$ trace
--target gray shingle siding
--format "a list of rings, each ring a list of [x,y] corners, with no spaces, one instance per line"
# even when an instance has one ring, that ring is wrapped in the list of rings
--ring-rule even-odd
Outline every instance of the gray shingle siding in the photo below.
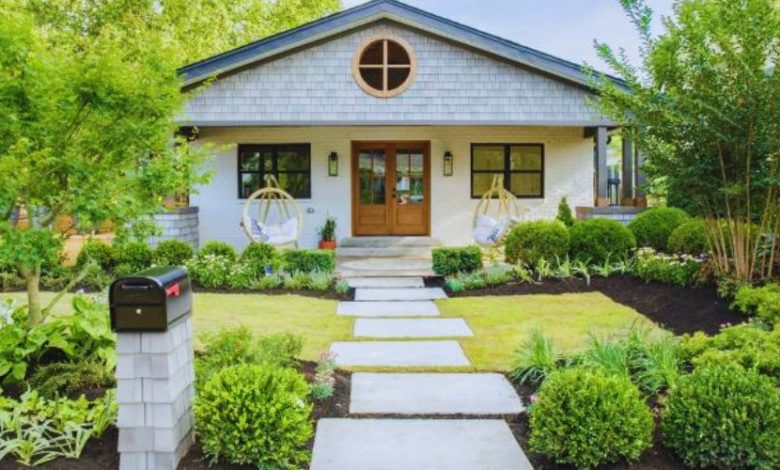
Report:
[[[192,93],[180,122],[202,126],[247,125],[422,124],[468,124],[565,125],[569,126],[607,124],[586,103],[586,97],[591,95],[585,90],[471,50],[394,24],[374,24],[352,33],[221,78],[205,89]],[[399,35],[413,46],[418,62],[418,73],[412,85],[403,95],[388,99],[375,98],[361,91],[352,77],[352,56],[366,38],[381,34]]]

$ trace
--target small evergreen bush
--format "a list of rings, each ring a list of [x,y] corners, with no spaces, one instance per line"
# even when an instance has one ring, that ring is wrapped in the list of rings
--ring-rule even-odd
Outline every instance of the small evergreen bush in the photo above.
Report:
[[[117,254],[115,249],[111,245],[95,240],[90,240],[84,244],[79,253],[77,258],[76,265],[78,268],[82,268],[91,261],[94,261],[102,270],[107,271],[111,270],[117,262],[116,258]]]
[[[566,197],[565,196],[561,198],[558,206],[557,215],[556,219],[561,222],[568,227],[575,225],[576,220],[573,215],[571,209],[569,205]]]
[[[214,256],[227,259],[228,261],[233,262],[236,260],[236,251],[232,246],[224,242],[216,241],[208,241],[198,250],[198,257]]]
[[[541,258],[551,263],[558,259],[564,258],[569,251],[570,241],[569,231],[564,224],[559,221],[538,220],[538,221],[523,222],[514,227],[507,237],[505,249],[506,261],[512,264],[523,264],[535,266]]]
[[[158,266],[184,266],[194,255],[193,247],[188,243],[178,240],[166,240],[159,243],[154,250],[154,263]]]
[[[223,369],[208,381],[196,396],[194,410],[196,430],[204,452],[213,463],[221,461],[237,464],[251,464],[261,468],[298,469],[309,458],[307,445],[313,433],[309,395],[309,386],[303,376],[294,370],[270,365],[254,365],[244,364]]]
[[[594,264],[602,264],[609,260],[615,261],[624,260],[628,257],[629,252],[636,247],[636,240],[632,232],[618,221],[607,219],[587,219],[576,224],[570,229],[571,235],[570,252],[573,259]]]
[[[709,252],[711,248],[710,242],[705,221],[701,219],[692,219],[678,226],[671,234],[668,241],[668,247],[671,252],[678,254],[701,255]]]
[[[116,247],[117,253],[117,272],[120,265],[122,265],[122,271],[130,271],[121,273],[121,275],[142,271],[152,266],[154,259],[154,252],[146,243],[138,241],[133,241],[122,244]]]
[[[557,463],[589,468],[623,459],[637,460],[644,450],[651,446],[654,423],[652,414],[639,391],[626,376],[607,375],[604,371],[573,368],[552,372],[539,390],[537,402],[530,407],[530,421],[531,433],[529,445],[532,450],[546,455]]]
[[[459,273],[470,273],[481,269],[483,265],[482,260],[482,250],[477,246],[474,245],[465,247],[438,247],[433,249],[433,271],[437,274],[443,276],[451,275]]]
[[[628,227],[635,235],[638,246],[643,247],[649,247],[659,251],[666,252],[669,250],[668,241],[673,231],[678,227],[690,219],[687,213],[681,209],[668,207],[655,207],[647,210],[639,214],[629,223]]]
[[[304,273],[310,273],[314,271],[329,273],[333,272],[335,268],[335,252],[332,250],[317,250],[295,249],[282,251],[282,262],[283,268],[286,272],[291,273],[301,272]]]
[[[734,300],[733,305],[746,315],[755,316],[764,321],[779,328],[780,318],[780,284],[768,284],[762,287],[755,287],[747,285],[740,287],[737,292]]]
[[[280,257],[278,249],[272,245],[252,243],[245,248],[241,254],[240,262],[250,268],[258,277],[264,275],[266,266],[269,264],[274,272],[279,269]]]
[[[745,468],[774,469],[780,467],[780,392],[767,377],[735,365],[697,367],[690,375],[682,377],[670,393],[662,417],[661,429],[665,443],[674,450],[688,466],[700,468]]]

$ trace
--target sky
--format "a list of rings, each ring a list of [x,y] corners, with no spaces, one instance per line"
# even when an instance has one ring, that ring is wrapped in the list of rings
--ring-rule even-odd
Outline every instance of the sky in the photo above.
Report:
[[[620,6],[618,0],[400,0],[406,3],[430,12],[579,64],[586,63],[602,71],[608,72],[606,65],[598,58],[593,46],[594,38],[615,48],[624,47],[628,56],[634,63],[638,63],[638,50],[639,40],[634,28]],[[673,0],[645,0],[653,10],[656,18],[653,28],[655,35],[661,31],[660,15],[671,15]],[[342,0],[345,9],[363,3],[367,0]]]

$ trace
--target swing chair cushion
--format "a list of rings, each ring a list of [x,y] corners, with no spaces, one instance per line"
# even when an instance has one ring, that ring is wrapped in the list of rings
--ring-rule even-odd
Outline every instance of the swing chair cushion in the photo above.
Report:
[[[494,245],[500,241],[509,225],[508,220],[503,217],[497,221],[494,219],[488,216],[481,214],[477,216],[473,233],[474,238],[477,243],[484,246],[489,246]]]
[[[251,234],[253,240],[260,243],[265,243],[269,241],[270,236],[268,234],[257,220],[249,217],[245,217],[242,222],[245,227],[248,227]]]
[[[298,222],[295,218],[287,220],[279,225],[264,225],[255,219],[246,217],[243,221],[244,225],[249,228],[252,235],[252,239],[256,242],[261,243],[266,243],[277,246],[293,243],[298,240]]]

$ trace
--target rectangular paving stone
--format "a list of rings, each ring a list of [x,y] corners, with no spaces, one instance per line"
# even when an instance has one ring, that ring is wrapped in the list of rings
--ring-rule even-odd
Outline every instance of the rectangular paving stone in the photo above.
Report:
[[[399,288],[395,289],[389,288],[384,289],[376,288],[358,288],[355,293],[355,301],[404,301],[427,300],[446,299],[448,295],[440,288]]]
[[[352,379],[350,413],[377,414],[435,415],[456,414],[491,415],[518,414],[523,412],[524,408],[518,395],[512,386],[502,374],[492,373],[354,373]]]
[[[350,287],[357,288],[421,288],[425,287],[422,277],[364,277],[360,278],[350,278],[346,280]]]
[[[331,419],[319,419],[310,470],[405,470],[409,469],[448,470],[533,470],[533,468],[504,420],[435,420],[413,419],[405,420],[383,419]]]
[[[370,319],[360,318],[355,321],[354,336],[359,337],[384,338],[421,338],[473,336],[473,333],[466,322],[462,319],[421,318],[400,319]]]
[[[346,316],[367,317],[430,317],[440,315],[440,311],[433,301],[419,301],[417,302],[338,302],[337,310],[338,315]]]
[[[365,341],[363,342],[336,342],[332,344],[330,350],[336,354],[335,361],[338,366],[376,366],[397,367],[432,366],[468,366],[469,362],[457,341]]]

